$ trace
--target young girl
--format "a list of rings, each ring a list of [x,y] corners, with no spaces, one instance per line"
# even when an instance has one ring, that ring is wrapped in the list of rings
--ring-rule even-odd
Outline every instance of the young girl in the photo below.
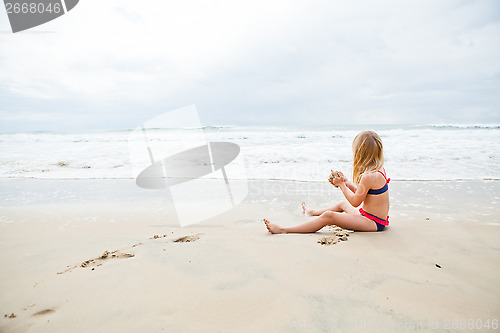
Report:
[[[388,186],[389,181],[383,168],[384,163],[382,142],[378,134],[371,131],[365,131],[358,134],[353,141],[353,177],[354,183],[350,182],[341,172],[330,183],[341,190],[347,201],[340,202],[330,208],[315,210],[309,209],[302,203],[304,214],[311,216],[320,216],[310,221],[293,227],[281,227],[268,221],[267,219],[263,219],[270,233],[310,233],[318,231],[327,225],[335,225],[345,229],[360,231],[382,231],[388,224],[389,199]],[[362,208],[357,209],[362,204]]]

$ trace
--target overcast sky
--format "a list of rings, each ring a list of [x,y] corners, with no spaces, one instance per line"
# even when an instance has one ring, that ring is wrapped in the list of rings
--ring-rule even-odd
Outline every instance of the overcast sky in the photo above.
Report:
[[[296,1],[254,0],[250,1],[82,0],[73,10],[58,19],[22,33],[12,34],[5,10],[0,11],[0,132],[43,130],[131,129],[151,117],[186,105],[195,104],[204,125],[386,124],[500,123],[500,0],[435,1],[384,1]]]

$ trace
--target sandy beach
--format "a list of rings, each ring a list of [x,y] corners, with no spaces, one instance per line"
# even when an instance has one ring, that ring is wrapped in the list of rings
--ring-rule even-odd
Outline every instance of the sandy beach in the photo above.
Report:
[[[441,331],[497,331],[500,317],[500,290],[498,286],[500,251],[500,209],[499,201],[500,181],[391,181],[390,227],[382,233],[350,233],[347,240],[324,246],[318,240],[335,234],[329,227],[315,234],[295,235],[270,235],[260,219],[264,217],[284,225],[292,225],[309,219],[301,214],[300,203],[305,200],[310,207],[322,207],[342,199],[340,192],[323,183],[270,181],[249,181],[249,193],[244,202],[228,212],[198,224],[182,227],[175,221],[160,192],[143,190],[127,179],[74,180],[2,179],[0,183],[2,202],[0,209],[0,332],[218,332]],[[203,206],[192,207],[203,213]]]

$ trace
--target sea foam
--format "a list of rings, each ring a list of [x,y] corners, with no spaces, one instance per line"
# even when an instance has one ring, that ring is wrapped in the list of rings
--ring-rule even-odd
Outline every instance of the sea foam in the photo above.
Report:
[[[260,127],[210,126],[202,128],[208,141],[222,141],[237,143],[241,149],[240,154],[245,162],[246,176],[250,179],[277,179],[307,181],[326,181],[331,169],[343,171],[347,175],[351,174],[352,140],[359,131],[369,128],[378,132],[383,140],[387,172],[393,180],[447,180],[470,179],[500,179],[500,125],[475,124],[467,125],[438,124],[423,126],[382,126],[366,127],[356,126],[310,127]],[[23,177],[64,179],[121,178],[135,178],[128,149],[130,130],[75,132],[39,132],[0,134],[0,177],[18,178]],[[148,131],[147,139],[152,142],[176,146],[187,141],[193,129],[156,129]],[[160,150],[152,152],[157,160],[168,157]],[[176,139],[172,140],[172,130]]]

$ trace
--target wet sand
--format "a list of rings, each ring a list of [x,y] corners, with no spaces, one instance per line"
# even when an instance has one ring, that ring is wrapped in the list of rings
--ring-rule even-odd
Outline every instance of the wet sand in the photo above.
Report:
[[[305,200],[311,208],[329,205],[343,198],[340,193],[326,184],[301,182],[249,181],[249,196],[241,205],[217,217],[186,227],[180,227],[162,193],[137,189],[130,180],[68,180],[2,179],[0,183],[2,199],[0,210],[0,332],[231,332],[402,331],[411,330],[430,331],[452,329],[473,319],[476,326],[464,330],[481,331],[477,325],[500,319],[500,291],[497,286],[500,272],[500,210],[499,205],[500,181],[430,182],[391,182],[391,226],[381,233],[349,233],[345,240],[334,242],[324,241],[340,232],[328,227],[315,234],[297,235],[270,235],[260,219],[264,217],[284,225],[292,225],[310,219],[301,214],[300,202]],[[202,213],[204,207],[192,207]]]

